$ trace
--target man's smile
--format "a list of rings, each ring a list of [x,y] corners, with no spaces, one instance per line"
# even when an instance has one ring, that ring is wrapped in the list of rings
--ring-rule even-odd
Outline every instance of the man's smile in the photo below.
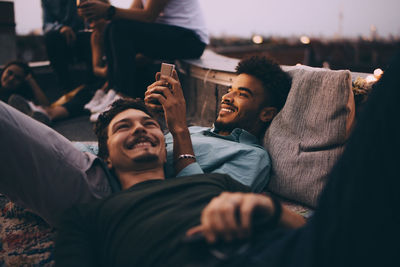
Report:
[[[129,141],[128,141],[126,145],[127,149],[141,148],[150,147],[155,147],[157,144],[157,142],[153,141],[150,137],[144,136],[142,136]]]
[[[227,104],[225,103],[226,104],[221,104],[220,114],[221,113],[232,113],[236,111],[238,109],[232,105]]]

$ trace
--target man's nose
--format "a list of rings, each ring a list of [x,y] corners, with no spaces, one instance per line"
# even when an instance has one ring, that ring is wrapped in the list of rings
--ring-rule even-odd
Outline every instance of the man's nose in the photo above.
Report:
[[[137,124],[135,124],[132,130],[132,135],[137,135],[143,133],[147,132],[146,131],[146,128],[142,125],[144,124],[139,123]]]
[[[222,96],[222,102],[229,103],[233,103],[233,94],[232,92],[228,92]]]

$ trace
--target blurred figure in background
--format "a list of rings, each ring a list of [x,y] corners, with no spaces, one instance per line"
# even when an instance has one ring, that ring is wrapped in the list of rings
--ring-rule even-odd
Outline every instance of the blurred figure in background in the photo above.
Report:
[[[12,61],[7,63],[4,68],[0,74],[0,100],[4,102],[14,102],[20,99],[24,100],[25,105],[32,106],[36,105],[48,106],[49,102],[46,96],[43,91],[38,84],[35,79],[31,68],[25,63],[21,61]],[[40,121],[45,123],[48,121],[46,117],[42,112],[37,113],[32,111],[29,115]]]
[[[62,90],[65,93],[71,90],[74,86],[70,71],[70,66],[76,62],[83,62],[86,68],[85,79],[85,83],[90,83],[93,78],[90,39],[91,32],[86,30],[84,21],[77,13],[77,4],[75,0],[41,0],[43,12],[43,29],[48,57],[59,81]]]
[[[102,111],[113,101],[116,96],[115,91],[108,91],[108,85],[106,78],[107,67],[104,56],[103,40],[104,30],[108,21],[102,19],[91,21],[90,25],[93,30],[91,37],[91,50],[93,62],[93,72],[96,76],[95,82],[80,85],[73,90],[65,94],[49,106],[48,102],[38,101],[30,102],[31,98],[25,94],[21,94],[18,96],[13,96],[8,102],[12,106],[24,113],[46,124],[56,121],[85,114],[89,114],[88,110],[94,114],[92,121],[97,119],[98,114]],[[4,101],[7,102],[8,96]]]
[[[117,92],[133,97],[143,98],[145,89],[135,85],[136,64],[135,59],[138,52],[153,59],[173,60],[187,58],[196,58],[200,57],[209,41],[206,27],[198,0],[134,0],[129,9],[117,8],[109,4],[98,1],[88,1],[80,4],[77,12],[88,20],[102,18],[112,21],[106,31],[105,36],[105,44],[108,67],[108,76],[110,84]]]

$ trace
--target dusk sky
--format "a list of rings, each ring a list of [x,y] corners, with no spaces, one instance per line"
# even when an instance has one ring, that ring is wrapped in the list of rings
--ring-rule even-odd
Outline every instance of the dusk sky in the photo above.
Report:
[[[371,25],[375,26],[379,35],[385,37],[391,35],[400,36],[400,0],[289,0],[272,1],[268,0],[200,0],[211,36],[232,36],[249,37],[253,34],[288,36],[305,34],[312,36],[332,37],[339,32],[346,37],[369,36]],[[35,29],[42,28],[40,0],[14,0],[17,26],[17,33],[26,34]],[[128,7],[133,0],[110,0],[115,6]]]

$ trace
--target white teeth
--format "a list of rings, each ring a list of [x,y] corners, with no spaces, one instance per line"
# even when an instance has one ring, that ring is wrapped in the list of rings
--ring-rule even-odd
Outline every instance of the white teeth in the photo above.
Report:
[[[133,148],[140,147],[151,146],[151,143],[147,141],[148,142],[142,142],[136,143],[133,147]]]
[[[233,113],[231,112],[235,112],[233,110],[225,108],[221,108],[221,111]]]

